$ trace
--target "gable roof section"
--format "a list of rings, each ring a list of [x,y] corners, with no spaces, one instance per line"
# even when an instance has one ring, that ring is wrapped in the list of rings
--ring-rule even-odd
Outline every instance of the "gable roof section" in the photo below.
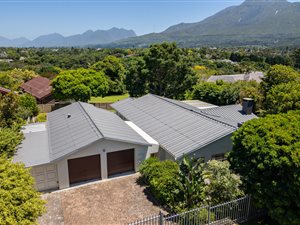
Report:
[[[186,109],[210,118],[219,122],[238,128],[240,124],[242,124],[247,121],[258,117],[253,113],[249,115],[245,114],[242,110],[242,105],[239,104],[223,106],[217,106],[209,108],[206,108],[200,109],[190,104],[186,104],[185,102],[161,97],[159,97],[163,99]]]
[[[21,85],[21,88],[26,92],[32,95],[38,99],[40,100],[50,95],[51,95],[51,93],[52,87],[50,86],[51,82],[50,80],[44,77],[42,77],[38,76],[40,77],[36,77]]]
[[[225,123],[230,124],[237,127],[245,122],[252,119],[259,118],[253,113],[249,115],[245,114],[242,110],[242,106],[239,104],[235,105],[222,106],[218,107],[205,109],[201,109],[201,112],[212,118],[216,119]]]
[[[140,136],[136,133],[115,114],[102,109],[97,108],[92,105],[85,103],[77,102],[52,112],[48,114],[48,121],[50,153],[50,161],[56,160],[73,153],[82,148],[102,139],[112,140],[144,145],[148,145],[148,143]]]
[[[193,107],[181,102],[149,94],[136,99],[128,99],[117,102],[111,106],[127,119],[133,122],[156,140],[157,140],[162,147],[177,159],[181,157],[185,154],[191,153],[217,140],[230,134],[236,129],[235,127],[211,118],[209,116],[203,115],[192,110]],[[186,108],[182,106],[192,107],[190,108]]]
[[[3,87],[0,87],[0,94],[6,94],[10,92],[12,91],[8,89]]]

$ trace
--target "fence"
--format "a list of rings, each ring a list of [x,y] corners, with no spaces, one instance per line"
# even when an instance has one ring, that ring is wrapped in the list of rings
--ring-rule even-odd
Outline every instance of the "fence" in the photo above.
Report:
[[[255,207],[252,200],[250,195],[228,202],[221,204],[213,206],[205,206],[192,210],[178,214],[165,216],[161,213],[158,215],[151,216],[142,220],[131,223],[128,225],[204,225],[208,224],[215,225],[227,225],[237,223],[235,222],[241,223],[261,216],[265,213],[264,210],[260,210]]]

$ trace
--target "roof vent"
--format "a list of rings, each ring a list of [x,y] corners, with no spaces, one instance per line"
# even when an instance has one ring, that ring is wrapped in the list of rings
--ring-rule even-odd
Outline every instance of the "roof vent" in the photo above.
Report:
[[[67,115],[67,118],[71,118],[71,114],[69,112]]]
[[[251,113],[253,112],[254,100],[252,98],[243,98],[242,107],[242,112],[247,115],[253,114]]]

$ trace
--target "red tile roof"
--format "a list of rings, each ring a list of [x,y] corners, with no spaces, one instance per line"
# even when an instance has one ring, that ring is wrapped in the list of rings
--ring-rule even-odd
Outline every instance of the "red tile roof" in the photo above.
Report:
[[[50,86],[51,82],[49,79],[42,77],[36,77],[21,85],[22,90],[32,95],[38,99],[40,100],[51,95],[51,93],[52,87]]]
[[[3,94],[7,94],[7,93],[11,92],[11,90],[1,87],[0,88],[0,93]]]

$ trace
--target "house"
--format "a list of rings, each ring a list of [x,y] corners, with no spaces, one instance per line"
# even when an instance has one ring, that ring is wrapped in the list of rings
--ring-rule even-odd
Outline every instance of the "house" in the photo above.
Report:
[[[30,94],[35,97],[37,101],[39,104],[43,104],[51,102],[53,100],[51,90],[52,92],[51,81],[47,78],[38,76],[21,85],[21,89],[25,92]]]
[[[3,87],[0,87],[0,94],[4,95],[10,92],[12,91]]]
[[[264,73],[262,72],[253,72],[249,73],[242,74],[228,75],[220,75],[212,76],[206,81],[211,82],[215,82],[219,80],[223,80],[221,81],[232,83],[238,81],[255,81],[259,83],[261,82],[263,77],[264,77]]]
[[[170,99],[150,94],[141,97],[136,99],[130,98],[111,104],[121,118],[132,122],[159,143],[158,157],[162,160],[170,159],[171,160],[181,160],[184,155],[194,156],[197,158],[201,158],[206,161],[213,159],[219,159],[224,158],[224,154],[232,149],[232,144],[231,137],[233,132],[243,123],[256,117],[251,111],[253,107],[253,100],[245,98],[243,106],[239,105],[234,105],[219,107],[209,107],[203,110],[180,101]]]
[[[97,108],[92,105],[87,103],[77,102],[52,112],[47,115],[47,123],[41,123],[25,126],[24,131],[25,138],[14,157],[14,162],[23,162],[26,167],[32,167],[32,174],[36,181],[36,188],[41,191],[53,189],[62,189],[81,182],[92,180],[106,179],[124,173],[137,171],[140,163],[150,156],[150,152],[155,154],[155,146],[148,142],[138,133],[114,113],[101,109]],[[158,151],[158,147],[156,147],[156,152]]]

